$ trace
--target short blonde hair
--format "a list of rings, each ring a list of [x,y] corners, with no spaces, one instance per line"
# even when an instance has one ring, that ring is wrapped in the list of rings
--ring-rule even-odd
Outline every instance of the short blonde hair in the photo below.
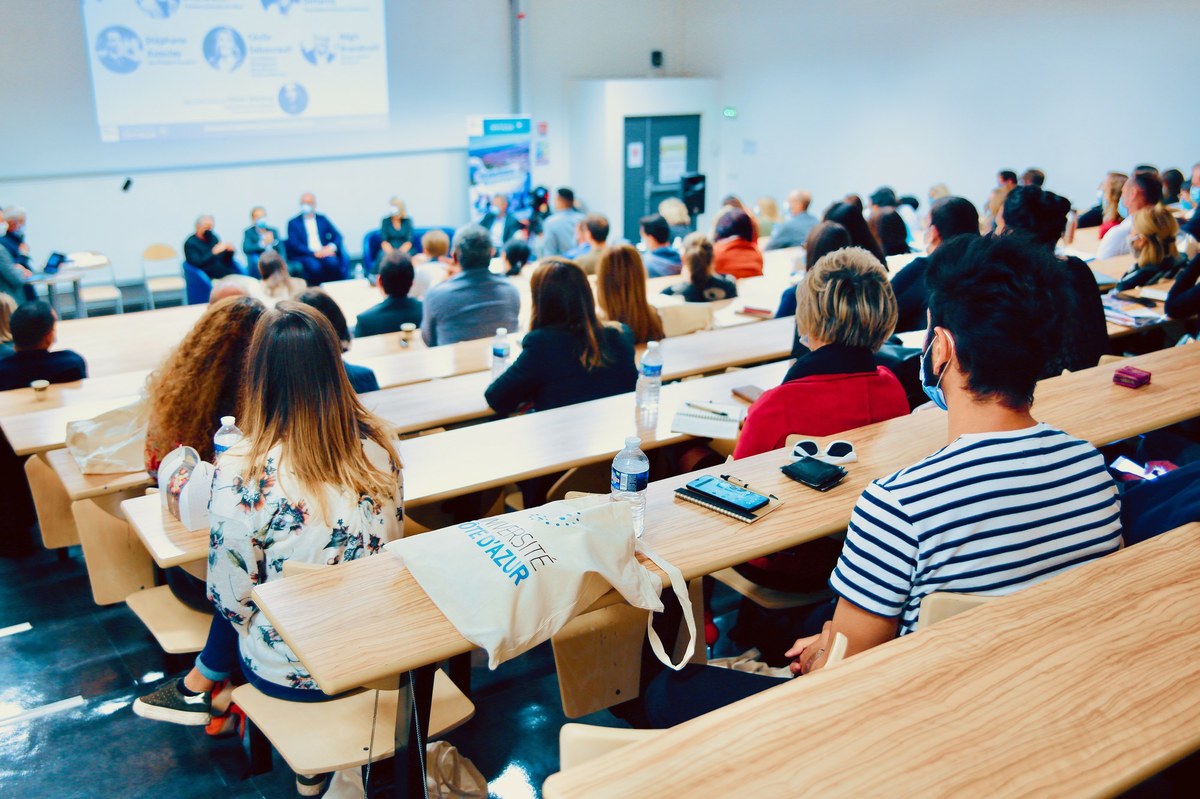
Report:
[[[878,350],[892,334],[898,319],[897,302],[885,269],[873,255],[863,248],[851,247],[834,251],[820,258],[807,273],[796,289],[797,307],[796,320],[799,333],[824,342]]]
[[[424,234],[421,238],[421,244],[422,250],[431,260],[435,260],[445,255],[449,252],[450,242],[449,238],[443,230],[437,229],[431,229]]]
[[[686,206],[680,198],[674,197],[668,197],[659,203],[658,210],[659,214],[667,221],[669,225],[675,226],[679,225],[686,226],[690,224],[691,220]]]
[[[1176,242],[1179,226],[1173,215],[1165,206],[1160,204],[1140,209],[1134,215],[1132,228],[1134,233],[1133,250],[1137,254],[1137,266],[1156,266],[1168,260],[1175,260],[1179,254]]]

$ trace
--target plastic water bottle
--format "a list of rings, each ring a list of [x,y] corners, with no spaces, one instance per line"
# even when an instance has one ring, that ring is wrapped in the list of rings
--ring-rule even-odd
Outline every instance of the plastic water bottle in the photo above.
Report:
[[[631,503],[631,513],[635,535],[639,538],[644,532],[645,495],[649,473],[649,459],[640,449],[641,439],[635,436],[626,438],[624,447],[613,460],[611,471],[611,496],[612,500],[627,501]]]
[[[225,451],[238,442],[243,436],[243,432],[235,425],[235,416],[224,416],[220,418],[221,426],[214,436],[214,456],[218,457]]]
[[[657,341],[650,341],[641,359],[638,378],[636,386],[636,400],[639,413],[657,413],[662,380],[663,359]]]
[[[491,347],[492,356],[491,365],[491,376],[493,381],[499,377],[508,367],[511,353],[511,346],[506,328],[497,328]]]

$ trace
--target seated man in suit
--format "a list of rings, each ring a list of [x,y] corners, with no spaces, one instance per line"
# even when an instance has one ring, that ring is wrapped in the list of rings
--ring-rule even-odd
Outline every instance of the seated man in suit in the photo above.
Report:
[[[491,208],[480,220],[479,225],[490,232],[494,248],[500,249],[523,228],[520,222],[514,215],[508,213],[509,201],[506,194],[498,194],[491,198]]]
[[[24,238],[24,231],[26,215],[24,210],[14,206],[10,206],[3,211],[3,223],[0,227],[4,228],[3,236],[0,236],[0,245],[7,249],[11,256],[14,263],[26,269],[30,269],[29,247]]]
[[[301,213],[289,221],[287,227],[286,256],[289,262],[298,264],[302,267],[304,276],[310,285],[318,285],[327,281],[345,279],[349,273],[348,262],[340,232],[324,215],[316,213],[316,201],[313,193],[309,192],[300,196]]]
[[[383,256],[379,274],[379,286],[386,297],[383,301],[358,315],[354,336],[360,337],[398,332],[404,324],[420,325],[422,320],[422,301],[408,296],[414,281],[415,271],[409,256],[397,249]]]
[[[462,272],[432,287],[425,296],[421,329],[422,337],[427,346],[436,346],[492,336],[499,327],[511,331],[517,330],[520,301],[519,291],[509,278],[490,272],[489,267],[494,252],[490,233],[479,225],[469,225],[457,230],[453,242],[452,255]]]
[[[927,273],[929,320],[921,383],[934,403],[946,412],[946,445],[917,463],[868,484],[851,515],[842,554],[828,582],[837,595],[830,618],[817,635],[797,640],[788,652],[793,676],[821,668],[835,632],[846,636],[848,657],[914,631],[922,598],[936,591],[1004,596],[1119,549],[1121,509],[1117,489],[1100,453],[1092,445],[1036,420],[1031,411],[1038,375],[1057,350],[1062,318],[1052,299],[1053,256],[1031,242],[1010,236],[962,240],[932,263]],[[644,693],[649,724],[666,727],[777,684],[777,678],[708,667],[689,667],[677,675],[658,675]]]
[[[57,316],[49,304],[42,300],[24,303],[11,314],[10,325],[15,353],[0,360],[0,391],[25,387],[37,380],[46,380],[52,383],[70,382],[88,377],[84,358],[70,350],[48,351],[56,340],[55,328]]]
[[[196,219],[195,231],[184,243],[184,260],[191,266],[203,271],[212,281],[240,272],[233,259],[234,245],[220,240],[213,230],[214,222],[212,215],[202,215]]]
[[[264,252],[272,250],[286,257],[283,240],[278,230],[267,223],[265,207],[257,206],[251,210],[250,215],[252,224],[244,231],[243,240],[243,251],[247,259],[247,263],[252,273]]]

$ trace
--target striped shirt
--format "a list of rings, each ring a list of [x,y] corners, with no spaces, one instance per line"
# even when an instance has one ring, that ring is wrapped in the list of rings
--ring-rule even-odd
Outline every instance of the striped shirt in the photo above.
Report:
[[[1120,539],[1120,506],[1117,490],[1100,453],[1090,445],[1043,423],[1013,432],[964,435],[919,463],[870,484],[856,503],[841,556],[829,582],[842,598],[872,613],[900,620],[899,635],[914,630],[922,598],[936,590],[997,596],[1009,594],[1118,548]]]

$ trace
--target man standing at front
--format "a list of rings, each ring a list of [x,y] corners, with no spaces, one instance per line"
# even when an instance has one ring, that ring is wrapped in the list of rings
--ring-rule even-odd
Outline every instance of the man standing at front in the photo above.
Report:
[[[345,279],[348,275],[348,262],[340,232],[324,215],[316,213],[316,202],[314,194],[310,192],[300,196],[301,213],[288,222],[287,230],[286,253],[289,262],[299,264],[308,283],[314,286],[327,281]]]

